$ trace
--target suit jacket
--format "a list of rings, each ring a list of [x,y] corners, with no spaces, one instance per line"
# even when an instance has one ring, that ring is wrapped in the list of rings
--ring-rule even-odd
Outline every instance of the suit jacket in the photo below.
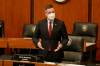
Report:
[[[68,36],[67,33],[66,28],[63,21],[59,20],[55,18],[53,24],[53,29],[51,35],[51,37],[49,37],[48,32],[48,27],[47,23],[48,25],[47,19],[44,19],[39,22],[36,27],[33,37],[33,41],[36,45],[37,43],[39,38],[43,39],[42,40],[42,44],[43,48],[47,49],[48,50],[50,48],[52,50],[56,49],[58,45],[58,41],[59,41],[63,44],[67,44],[68,40]]]

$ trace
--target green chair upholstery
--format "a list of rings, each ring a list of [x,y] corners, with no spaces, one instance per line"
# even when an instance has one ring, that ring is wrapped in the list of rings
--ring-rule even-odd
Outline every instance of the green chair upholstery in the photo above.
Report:
[[[36,26],[37,25],[31,24],[26,24],[24,25],[23,36],[26,37],[32,37],[34,33]]]
[[[72,35],[79,36],[77,37],[82,37],[84,40],[86,44],[86,49],[83,55],[84,60],[87,64],[88,61],[91,62],[95,61],[96,51],[96,44],[98,29],[98,25],[94,23],[86,22],[82,22],[76,21],[78,22],[75,22],[73,26],[73,30]],[[91,42],[92,45],[90,45]]]
[[[96,42],[97,34],[98,28],[97,24],[92,23],[80,22],[75,22],[73,28],[74,26],[73,31],[72,35],[73,33],[73,35],[83,37],[83,39],[87,42]]]
[[[65,63],[73,63],[80,64],[82,59],[82,54],[84,46],[84,41],[81,37],[73,36],[69,36],[69,37],[72,41],[70,46],[65,45],[64,48],[64,57],[62,62]]]

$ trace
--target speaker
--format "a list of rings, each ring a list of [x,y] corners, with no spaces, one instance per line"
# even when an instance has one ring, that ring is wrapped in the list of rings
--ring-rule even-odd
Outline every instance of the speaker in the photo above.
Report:
[[[3,37],[4,35],[4,21],[2,20],[0,20],[0,37]]]

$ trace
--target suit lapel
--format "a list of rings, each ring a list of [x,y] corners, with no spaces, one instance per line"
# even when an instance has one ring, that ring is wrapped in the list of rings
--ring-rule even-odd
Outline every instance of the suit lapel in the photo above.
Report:
[[[44,25],[44,30],[46,31],[46,35],[48,35],[48,24],[46,19],[45,18]]]
[[[51,36],[55,33],[55,31],[57,28],[57,24],[56,20],[54,20],[53,27],[53,28]]]

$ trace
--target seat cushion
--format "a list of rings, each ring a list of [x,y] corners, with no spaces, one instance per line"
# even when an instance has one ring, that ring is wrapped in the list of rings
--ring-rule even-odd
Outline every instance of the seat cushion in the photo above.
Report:
[[[81,61],[82,53],[80,52],[74,52],[68,51],[64,51],[64,56],[63,60],[66,61]]]
[[[69,37],[72,41],[70,46],[67,46],[67,43],[64,47],[65,52],[66,51],[70,51],[79,52],[82,50],[84,43],[84,41],[82,37],[76,36],[69,36]]]

